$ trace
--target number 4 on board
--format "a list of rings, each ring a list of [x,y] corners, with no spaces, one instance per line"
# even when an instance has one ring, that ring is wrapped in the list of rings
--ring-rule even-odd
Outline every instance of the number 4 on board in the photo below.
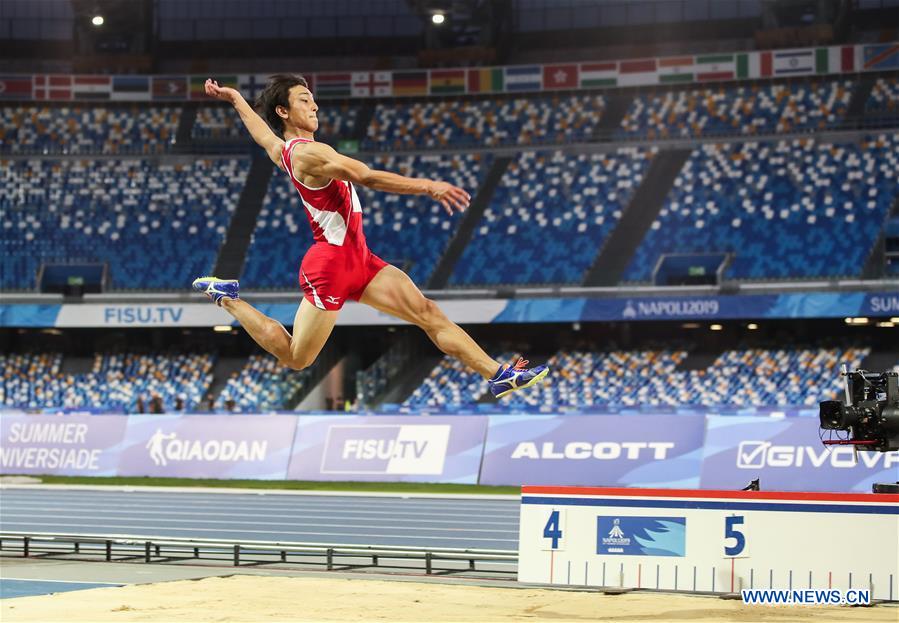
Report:
[[[560,519],[560,510],[553,510],[550,514],[547,522],[544,528],[543,533],[544,538],[551,539],[551,549],[558,549],[559,542],[562,537],[562,533]]]

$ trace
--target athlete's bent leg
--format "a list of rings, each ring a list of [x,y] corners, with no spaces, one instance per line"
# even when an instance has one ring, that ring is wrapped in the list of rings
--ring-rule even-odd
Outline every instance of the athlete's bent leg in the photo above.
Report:
[[[366,288],[359,302],[411,323],[423,329],[438,348],[446,354],[458,359],[487,379],[493,377],[501,365],[485,353],[483,349],[461,328],[447,318],[434,301],[427,299],[405,273],[392,265],[388,265],[379,271]]]
[[[233,316],[254,340],[257,344],[277,358],[282,365],[298,370],[308,367],[314,362],[331,333],[339,312],[318,309],[304,298],[296,312],[292,335],[277,321],[265,315],[242,299],[230,299],[226,298],[221,300],[221,306]]]

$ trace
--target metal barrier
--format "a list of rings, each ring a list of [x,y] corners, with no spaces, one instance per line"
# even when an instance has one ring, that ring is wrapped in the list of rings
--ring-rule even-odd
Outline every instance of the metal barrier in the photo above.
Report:
[[[340,565],[344,568],[367,567],[421,568],[421,565],[412,565],[410,561],[422,561],[426,574],[430,575],[436,570],[445,572],[478,570],[478,563],[496,563],[490,572],[517,575],[518,552],[504,550],[344,544],[189,538],[137,535],[120,535],[24,532],[0,532],[0,554],[10,551],[21,552],[23,557],[61,555],[100,556],[107,561],[119,561],[142,558],[146,563],[182,560],[186,558],[231,559],[234,566],[275,562],[291,562],[288,557],[305,557],[306,564],[323,564],[329,571]],[[372,563],[349,562],[370,559]],[[460,562],[468,562],[467,567],[458,567]]]

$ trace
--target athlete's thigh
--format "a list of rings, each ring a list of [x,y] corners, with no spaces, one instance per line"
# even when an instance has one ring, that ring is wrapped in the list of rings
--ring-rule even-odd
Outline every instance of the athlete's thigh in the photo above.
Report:
[[[392,265],[388,265],[381,269],[368,285],[359,300],[362,303],[388,314],[414,324],[416,320],[427,305],[427,300],[407,274]]]
[[[295,316],[291,342],[291,352],[294,358],[308,359],[310,363],[317,357],[331,333],[340,311],[324,310],[320,309],[303,297]]]

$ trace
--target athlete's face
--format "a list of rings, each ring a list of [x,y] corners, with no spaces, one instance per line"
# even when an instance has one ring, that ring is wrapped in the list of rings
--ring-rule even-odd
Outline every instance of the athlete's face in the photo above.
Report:
[[[318,128],[318,121],[317,114],[318,108],[309,89],[298,84],[290,89],[288,99],[290,106],[289,110],[286,111],[288,123],[300,129],[311,132],[315,132]]]

